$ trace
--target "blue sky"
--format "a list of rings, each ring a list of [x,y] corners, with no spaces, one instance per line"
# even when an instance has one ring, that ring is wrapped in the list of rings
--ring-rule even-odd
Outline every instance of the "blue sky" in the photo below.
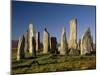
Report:
[[[40,32],[41,41],[42,43],[43,33],[44,29],[47,28],[47,29],[50,34],[50,36],[54,36],[57,37],[57,41],[59,42],[60,40],[61,32],[63,27],[66,27],[66,34],[67,40],[69,39],[70,27],[70,20],[74,18],[77,18],[77,39],[81,38],[82,34],[86,31],[88,27],[90,27],[94,42],[95,42],[95,37],[96,17],[95,19],[96,7],[94,6],[79,5],[63,4],[47,3],[31,2],[16,1],[12,1],[12,38],[13,40],[17,40],[19,37],[20,36],[21,36],[27,31],[29,23],[33,23],[33,24],[35,28],[35,30]]]

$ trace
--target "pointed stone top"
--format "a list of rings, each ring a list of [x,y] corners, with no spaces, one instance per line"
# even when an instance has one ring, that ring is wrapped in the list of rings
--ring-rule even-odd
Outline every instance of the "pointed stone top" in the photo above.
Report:
[[[33,28],[33,24],[31,22],[29,25],[29,28]]]
[[[91,32],[89,26],[83,35],[82,34],[82,39],[87,38],[85,37],[90,37],[91,39]]]
[[[75,21],[76,23],[77,19],[75,16],[74,18],[69,21],[71,22]]]
[[[47,31],[46,27],[44,30],[47,32]]]
[[[90,34],[91,34],[90,28],[89,26],[85,33],[85,35]]]
[[[46,28],[43,30],[45,31],[49,34]]]

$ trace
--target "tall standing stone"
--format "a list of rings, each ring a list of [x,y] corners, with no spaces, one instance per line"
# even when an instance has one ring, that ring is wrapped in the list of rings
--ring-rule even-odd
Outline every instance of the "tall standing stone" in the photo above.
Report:
[[[36,35],[36,51],[39,51],[40,47],[40,32],[37,32]]]
[[[61,36],[61,40],[60,53],[61,55],[65,55],[67,53],[68,49],[66,36],[66,28],[63,28],[62,31]]]
[[[36,57],[36,41],[34,37],[32,37],[32,43],[33,49],[32,56],[35,57]]]
[[[33,24],[29,24],[28,34],[28,38],[29,48],[29,52],[33,57],[34,53],[33,55],[34,51],[35,49],[36,51],[35,47],[36,49],[35,38],[35,30],[33,28]]]
[[[49,41],[50,43],[49,38],[49,34],[46,28],[45,29],[43,35],[43,53],[48,53],[49,51],[50,45]]]
[[[58,53],[57,45],[57,41],[56,37],[51,37],[50,40],[50,52],[56,54]]]
[[[17,58],[17,60],[23,59],[25,57],[24,46],[25,40],[24,35],[22,39],[20,38],[22,37],[19,38],[18,45]]]
[[[69,44],[68,43],[69,49],[74,49],[75,50],[77,46],[77,19],[75,18],[71,20],[70,23],[70,31]]]
[[[91,53],[92,45],[92,41],[90,28],[86,29],[88,30],[83,34],[81,41],[82,39],[81,44],[81,55],[87,54]]]

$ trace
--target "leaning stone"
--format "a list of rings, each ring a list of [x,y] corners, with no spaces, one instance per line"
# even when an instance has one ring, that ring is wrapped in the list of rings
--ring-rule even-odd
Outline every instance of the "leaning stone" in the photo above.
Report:
[[[25,40],[24,35],[22,39],[20,38],[22,37],[19,38],[18,45],[17,57],[17,61],[18,60],[25,58],[24,46]]]

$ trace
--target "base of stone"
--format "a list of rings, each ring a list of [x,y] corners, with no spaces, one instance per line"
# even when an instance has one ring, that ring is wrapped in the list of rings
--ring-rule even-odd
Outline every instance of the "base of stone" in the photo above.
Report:
[[[80,55],[80,51],[75,49],[70,49],[69,51],[69,55]]]

